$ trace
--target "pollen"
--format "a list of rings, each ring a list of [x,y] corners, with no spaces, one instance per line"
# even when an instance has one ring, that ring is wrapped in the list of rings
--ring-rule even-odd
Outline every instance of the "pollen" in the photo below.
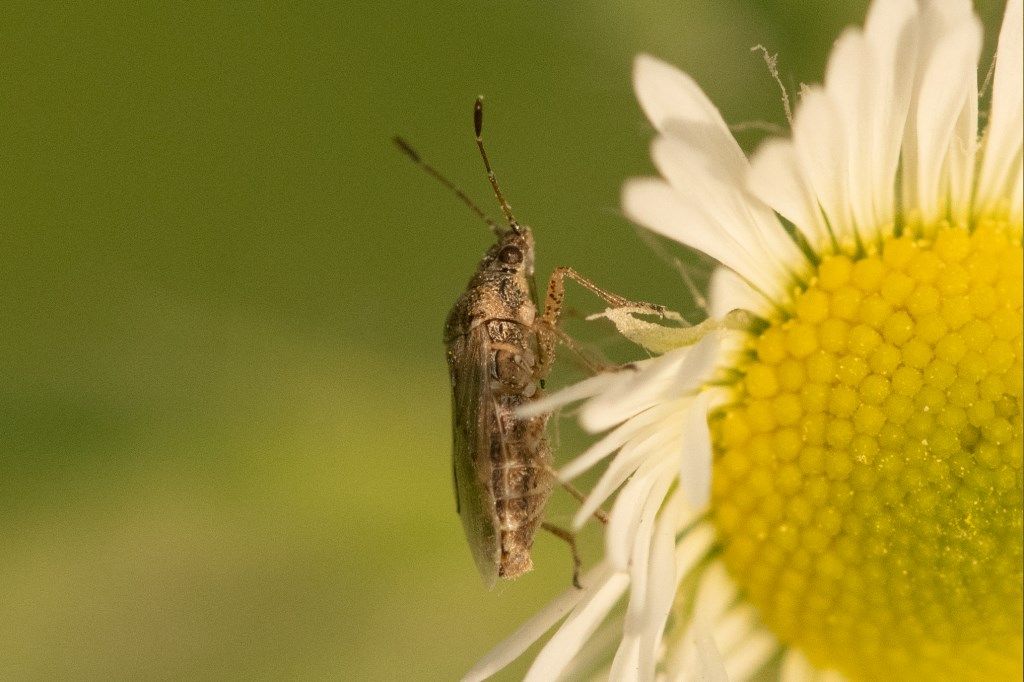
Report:
[[[712,508],[728,570],[773,632],[785,643],[797,647],[817,666],[839,670],[854,679],[1020,679],[1024,643],[1022,468],[1022,227],[987,218],[970,229],[946,224],[921,232],[930,238],[888,237],[866,254],[824,256],[790,305],[753,337],[736,362],[730,401],[710,418],[717,464],[713,469]]]

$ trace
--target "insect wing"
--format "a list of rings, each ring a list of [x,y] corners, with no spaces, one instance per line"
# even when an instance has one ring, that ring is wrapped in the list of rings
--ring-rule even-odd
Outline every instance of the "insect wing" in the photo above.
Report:
[[[453,470],[457,507],[475,562],[487,587],[491,588],[496,583],[501,555],[499,527],[492,487],[492,465],[490,454],[494,434],[491,429],[498,421],[495,401],[490,387],[489,356],[489,338],[483,324],[472,329],[467,334],[454,338],[449,346],[449,363],[453,393]]]

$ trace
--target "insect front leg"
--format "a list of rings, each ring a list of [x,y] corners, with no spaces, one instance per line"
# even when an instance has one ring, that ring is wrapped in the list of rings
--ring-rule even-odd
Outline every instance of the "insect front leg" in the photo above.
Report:
[[[566,277],[573,280],[612,306],[636,308],[654,315],[663,316],[667,310],[662,306],[645,302],[633,301],[607,291],[569,267],[561,266],[555,269],[548,280],[544,311],[536,325],[538,332],[539,355],[538,372],[539,376],[546,376],[554,359],[556,345],[559,340],[572,349],[593,374],[621,369],[618,366],[596,362],[588,356],[576,341],[562,331],[558,326],[564,303]]]
[[[590,280],[584,277],[570,267],[560,266],[554,270],[548,282],[544,313],[542,319],[549,327],[555,327],[559,319],[565,295],[565,288],[564,281],[567,276],[609,304],[614,307],[633,307],[642,309],[656,315],[663,316],[666,310],[663,306],[642,302],[633,301],[607,291],[601,288]]]

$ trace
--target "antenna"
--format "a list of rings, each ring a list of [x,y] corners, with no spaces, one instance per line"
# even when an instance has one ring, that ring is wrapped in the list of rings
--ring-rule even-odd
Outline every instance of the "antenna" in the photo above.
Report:
[[[398,135],[391,139],[397,147],[404,153],[418,166],[452,192],[479,217],[486,223],[495,236],[500,236],[503,230],[485,213],[460,189],[451,181],[439,171],[423,160],[414,148],[405,140]]]
[[[520,227],[513,215],[509,205],[501,192],[484,147],[482,139],[483,105],[483,96],[476,98],[474,109],[474,125],[476,137],[476,143],[480,152],[489,180],[499,204],[512,230],[518,234]]]

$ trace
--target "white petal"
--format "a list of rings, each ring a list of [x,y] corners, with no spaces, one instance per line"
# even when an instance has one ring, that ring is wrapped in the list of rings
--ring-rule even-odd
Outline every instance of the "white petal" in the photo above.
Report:
[[[727,332],[721,331],[712,331],[692,347],[680,370],[679,382],[676,387],[676,395],[688,395],[703,384],[708,378],[714,368],[717,356],[718,348]]]
[[[742,309],[761,314],[765,312],[765,301],[743,280],[732,271],[727,268],[718,268],[713,272],[709,288],[710,293],[709,300],[710,309],[709,313],[712,318],[722,318],[733,310]]]
[[[669,238],[701,251],[731,269],[747,281],[756,289],[764,293],[769,300],[774,300],[772,294],[780,288],[779,281],[770,268],[766,269],[737,244],[727,231],[717,229],[718,218],[705,213],[705,206],[689,201],[662,180],[650,178],[628,180],[623,187],[621,201],[624,213],[632,220]]]
[[[562,680],[591,679],[595,682],[608,681],[607,672],[607,654],[622,640],[622,618],[615,611],[609,615],[590,638],[584,646],[562,673]]]
[[[691,78],[674,67],[647,55],[636,58],[634,69],[634,84],[642,107],[655,127],[665,135],[658,144],[675,146],[666,156],[655,152],[655,160],[678,192],[683,194],[696,212],[718,218],[734,235],[738,232],[744,236],[735,246],[741,249],[748,249],[750,233],[775,257],[784,263],[799,259],[799,253],[780,227],[755,197],[747,194],[742,184],[749,166],[738,144],[717,109]],[[666,163],[680,172],[666,171]]]
[[[739,249],[745,251],[750,259],[775,272],[777,277],[788,279],[790,267],[803,262],[802,255],[767,206],[745,188],[745,180],[749,170],[749,163],[740,153],[732,137],[716,140],[714,130],[706,128],[681,131],[670,128],[671,134],[658,137],[652,145],[652,158],[664,177],[685,202],[713,221],[708,226],[728,235]]]
[[[607,565],[602,563],[587,572],[582,578],[583,590],[570,587],[521,626],[516,631],[481,658],[471,670],[464,675],[463,682],[473,682],[488,678],[517,658],[538,639],[589,595],[597,591],[609,578],[611,571]]]
[[[710,393],[705,392],[696,398],[684,417],[685,423],[682,440],[681,469],[679,476],[680,484],[687,501],[693,507],[703,507],[709,504],[712,462],[712,450],[707,418]]]
[[[793,143],[802,176],[807,180],[830,226],[831,233],[844,247],[855,238],[852,215],[847,194],[846,169],[843,163],[836,162],[847,158],[846,141],[835,105],[821,88],[811,87],[806,90],[796,111],[793,128]]]
[[[795,226],[803,235],[811,246],[819,253],[830,245],[828,232],[816,199],[812,194],[808,183],[802,176],[793,146],[789,140],[771,139],[762,144],[755,153],[751,163],[751,171],[747,181],[752,192]]]
[[[820,670],[814,667],[798,649],[789,648],[784,655],[780,672],[780,682],[842,682],[846,679],[837,672]]]
[[[804,655],[794,648],[790,648],[786,652],[783,658],[780,673],[780,678],[781,682],[813,682],[816,676],[816,671]]]
[[[875,239],[879,229],[894,219],[894,182],[913,73],[912,60],[915,55],[912,23],[916,8],[910,0],[884,0],[873,5],[866,32],[850,29],[838,40],[829,61],[824,90],[815,87],[805,94],[797,111],[793,146],[778,140],[769,141],[756,153],[750,185],[757,194],[801,230],[818,252],[831,249],[831,238],[820,211],[824,211],[833,234],[846,245],[859,235],[863,240]]]
[[[682,580],[687,577],[694,568],[705,558],[712,547],[716,538],[714,529],[709,523],[702,523],[686,533],[683,539],[676,548],[677,588]]]
[[[1016,186],[1012,184],[1019,175],[1022,162],[1021,150],[1024,139],[1024,127],[1021,122],[1024,115],[1024,72],[1024,41],[1022,25],[1024,21],[1024,11],[1021,0],[1008,0],[1006,7],[996,55],[996,68],[989,121],[985,137],[976,201],[979,211],[989,210],[1016,190]],[[1012,212],[1014,205],[1019,206],[1019,200],[1010,206]]]
[[[641,677],[640,648],[640,641],[638,636],[634,634],[624,634],[617,649],[607,678],[616,682],[638,682],[642,679],[650,679]]]
[[[948,195],[948,174],[944,166],[948,147],[948,134],[943,130],[950,130],[959,116],[959,106],[949,105],[949,101],[964,102],[963,85],[953,80],[960,72],[955,73],[946,84],[940,74],[936,75],[936,62],[947,62],[964,41],[960,39],[951,39],[957,32],[976,23],[969,3],[964,0],[923,0],[915,26],[917,48],[911,106],[907,116],[903,150],[901,183],[904,212],[928,222],[945,213],[944,201]],[[942,99],[946,101],[945,111],[929,112],[928,106],[941,105]],[[976,63],[970,66],[976,70]]]
[[[611,427],[661,402],[665,396],[674,394],[673,385],[694,346],[681,348],[656,358],[636,370],[624,370],[612,390],[608,390],[592,399],[583,406],[580,413],[580,424],[590,432],[597,432]]]
[[[668,399],[685,396],[691,393],[705,382],[714,368],[718,349],[723,337],[723,331],[712,331],[693,346],[678,349],[662,356],[635,373],[612,391],[607,391],[586,404],[580,414],[580,423],[584,428],[593,432],[610,428],[633,415]]]
[[[717,109],[693,79],[673,66],[649,55],[641,54],[634,61],[633,77],[634,87],[640,104],[651,123],[660,130],[669,122],[704,123],[718,127],[729,134],[728,128]]]
[[[613,661],[610,678],[616,680],[653,679],[654,654],[642,658],[641,638],[648,610],[661,605],[652,604],[649,581],[653,554],[651,547],[654,537],[663,519],[656,520],[665,495],[674,478],[670,467],[663,467],[661,477],[654,485],[644,501],[638,524],[632,532],[633,536],[629,559],[629,568],[631,589],[623,629],[623,639]],[[666,601],[666,609],[671,607],[673,597],[670,584],[667,592],[663,590],[655,594]],[[673,538],[669,537],[669,548],[668,560],[672,559]],[[613,554],[613,550],[609,548],[609,559]],[[648,673],[643,672],[644,668],[649,669]]]
[[[867,39],[872,46],[873,51],[883,60],[892,60],[900,42],[906,39],[907,35],[908,22],[914,19],[917,13],[917,4],[912,0],[876,0],[870,4],[865,21],[864,31]]]
[[[935,13],[945,27],[953,27],[972,16],[973,12],[971,0],[921,0],[926,12]]]
[[[581,528],[606,499],[612,495],[618,488],[645,460],[653,457],[664,456],[671,451],[671,446],[678,438],[678,434],[664,427],[646,429],[644,433],[626,444],[612,461],[580,507],[573,520],[573,526],[577,529]]]
[[[685,632],[668,654],[666,665],[667,679],[688,682],[695,680],[702,682],[731,682],[725,667],[725,661],[713,637],[712,628],[706,616],[696,607],[685,625]]]
[[[696,653],[696,664],[693,671],[696,679],[702,682],[730,682],[730,678],[726,669],[723,658],[701,617],[695,614],[695,625],[691,631]]]
[[[726,612],[736,595],[736,587],[728,577],[724,565],[720,561],[710,563],[703,572],[695,590],[694,602],[686,639],[692,640],[696,631],[705,632],[708,638],[713,641],[714,626]],[[696,652],[688,652],[682,663],[684,670],[695,665],[693,657]],[[714,648],[717,652],[717,643]]]
[[[523,419],[550,413],[561,407],[599,394],[609,386],[615,383],[618,377],[612,373],[603,373],[588,378],[523,406],[516,411],[516,418]]]
[[[1010,213],[1010,220],[1019,224],[1024,214],[1024,164],[1018,163],[1016,170],[1016,178],[1012,181],[1011,186],[1009,199]]]
[[[654,679],[656,659],[668,617],[674,604],[677,575],[675,560],[675,538],[679,528],[681,509],[678,490],[668,500],[660,517],[653,537],[649,570],[647,604],[640,623],[640,647],[639,652],[641,679]]]
[[[694,609],[699,609],[706,615],[711,623],[717,622],[724,615],[735,598],[737,592],[737,588],[727,573],[724,564],[720,562],[714,562],[705,570],[697,589]]]
[[[943,186],[943,179],[949,176],[945,163],[951,145],[958,144],[953,138],[953,132],[962,111],[976,92],[976,70],[982,35],[980,23],[975,17],[969,16],[943,38],[934,48],[928,58],[919,88],[916,106],[917,167],[917,188],[916,207],[920,210],[923,221],[928,224],[942,217],[948,208],[943,196],[950,188]]]
[[[658,512],[675,477],[670,466],[661,469],[660,475],[643,501],[643,508],[637,519],[638,522],[633,530],[632,545],[629,549],[628,566],[631,578],[631,589],[626,616],[626,628],[631,631],[638,631],[640,620],[648,602],[648,577],[650,553]],[[613,555],[609,552],[608,557],[614,562]]]
[[[912,96],[917,54],[917,4],[912,0],[877,0],[871,4],[865,23],[865,35],[870,47],[875,70],[869,76],[867,101],[864,107],[873,113],[872,126],[873,153],[871,157],[874,161],[872,193],[878,229],[892,224],[895,218],[895,182],[906,119]]]
[[[714,638],[720,648],[727,656],[739,649],[754,630],[760,626],[758,613],[754,607],[749,603],[744,602],[731,608],[715,625]]]
[[[830,55],[825,78],[825,92],[834,106],[837,117],[833,124],[840,128],[846,142],[832,160],[845,174],[845,195],[848,200],[852,229],[863,238],[865,230],[875,222],[870,188],[875,169],[871,155],[873,151],[870,122],[870,107],[875,103],[867,101],[868,79],[873,76],[871,58],[866,40],[858,29],[846,29],[836,42]]]
[[[971,217],[971,205],[974,185],[978,140],[978,100],[976,71],[972,69],[965,77],[971,84],[966,93],[965,99],[952,132],[945,165],[949,178],[949,205],[951,216],[957,224],[966,225]]]
[[[749,165],[738,144],[730,131],[721,127],[720,116],[716,122],[670,121],[661,129],[662,135],[656,139],[671,141],[686,151],[685,158],[690,164],[690,170],[701,173],[718,182],[736,188],[742,188],[742,179],[746,175]],[[685,189],[687,183],[673,182],[674,186]]]
[[[725,595],[718,590],[718,577],[710,574],[721,568],[720,564],[713,564],[701,579],[696,592],[695,600],[686,638],[694,643],[693,661],[692,666],[694,674],[704,676],[697,679],[720,680],[729,680],[725,665],[725,659],[713,638],[714,624],[720,617],[725,603],[719,598]],[[732,595],[728,594],[726,599],[731,599]]]
[[[628,441],[636,437],[638,433],[652,424],[675,413],[675,405],[669,405],[662,407],[655,407],[631,418],[613,430],[559,470],[558,475],[559,480],[563,482],[569,482],[598,463],[602,459],[609,455]]]
[[[715,532],[710,523],[699,521],[692,527],[685,531],[675,551],[676,581],[674,592],[678,593],[684,581],[693,575],[693,571],[703,564],[715,542]],[[667,679],[689,680],[693,678],[691,669],[695,655],[688,623],[678,623],[678,629],[683,630],[682,635],[668,647],[664,663]],[[680,523],[680,527],[685,528],[688,524],[684,518]]]
[[[628,585],[629,577],[621,572],[612,575],[594,590],[587,593],[585,600],[577,606],[540,652],[524,678],[525,682],[548,682],[557,678],[584,644],[622,595]]]
[[[726,656],[725,667],[731,680],[748,680],[763,667],[779,649],[778,641],[766,631],[760,631],[749,637],[733,654]]]
[[[647,525],[652,524],[654,515],[674,477],[674,466],[670,458],[662,456],[648,459],[619,494],[612,509],[606,531],[606,557],[613,567],[623,570],[629,569],[631,561],[646,561],[646,555],[640,560],[632,552],[642,521]]]

